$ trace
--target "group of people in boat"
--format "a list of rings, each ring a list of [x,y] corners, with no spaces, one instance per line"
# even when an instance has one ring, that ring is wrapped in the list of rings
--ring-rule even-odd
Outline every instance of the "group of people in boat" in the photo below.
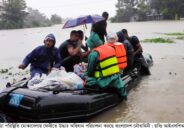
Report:
[[[82,62],[86,62],[87,66],[86,71],[79,75],[85,82],[86,86],[90,87],[97,86],[103,89],[110,87],[116,88],[120,96],[125,97],[127,96],[124,83],[121,78],[120,74],[127,73],[132,70],[134,66],[134,62],[136,58],[142,57],[142,53],[143,51],[138,38],[135,36],[129,37],[127,29],[123,29],[116,33],[111,33],[107,34],[106,30],[107,24],[107,20],[109,15],[106,11],[102,15],[105,19],[92,25],[91,33],[89,37],[86,42],[86,45],[83,44],[84,35],[83,31],[79,30],[75,30],[71,31],[69,39],[64,42],[57,48],[55,47],[56,39],[54,35],[52,34],[47,35],[44,40],[44,45],[39,46],[36,48],[25,57],[22,63],[19,67],[21,69],[25,69],[31,63],[30,70],[30,74],[32,79],[35,75],[49,74],[52,70],[52,69],[57,68],[64,67],[67,72],[74,72],[74,69],[77,64],[81,65]]]

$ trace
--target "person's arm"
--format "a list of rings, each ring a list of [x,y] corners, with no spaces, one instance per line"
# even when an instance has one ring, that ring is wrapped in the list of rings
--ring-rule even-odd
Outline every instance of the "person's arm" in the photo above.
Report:
[[[135,45],[137,46],[135,47],[139,48],[134,52],[134,55],[138,55],[136,54],[143,52],[143,49],[140,43],[139,43]]]
[[[104,29],[104,34],[107,38],[107,22],[105,20]]]
[[[135,45],[137,49],[133,51],[135,52],[133,54],[134,56],[137,55],[138,53],[142,53],[143,51],[143,49],[137,36],[133,36],[131,40],[132,42],[133,44],[134,42],[134,46]]]
[[[55,62],[53,66],[55,68],[60,68],[62,63],[62,58],[59,53],[59,50],[57,49],[56,48],[55,53],[56,53],[54,58],[54,62]]]
[[[81,58],[87,57],[90,53],[92,51],[89,51],[85,52],[81,52],[80,57],[81,55]]]
[[[64,54],[63,50],[65,47],[66,45],[67,47],[67,41],[66,41],[60,45],[58,49],[59,51],[60,56],[61,56],[63,59],[64,55],[63,52]]]
[[[83,49],[86,53],[88,51],[88,47],[87,44],[85,45],[82,44],[81,49]]]
[[[78,41],[77,47],[75,49],[72,45],[68,45],[67,48],[70,55],[73,56],[77,55],[80,51],[82,45],[82,41],[80,41],[82,40]]]
[[[132,45],[128,40],[124,40],[124,43],[123,43],[126,49],[127,53],[127,55],[132,55],[134,53],[134,49]]]
[[[34,61],[34,57],[35,59],[37,55],[37,50],[40,48],[38,47],[35,49],[25,57],[21,65],[18,66],[19,69],[23,69],[24,70],[30,63]]]

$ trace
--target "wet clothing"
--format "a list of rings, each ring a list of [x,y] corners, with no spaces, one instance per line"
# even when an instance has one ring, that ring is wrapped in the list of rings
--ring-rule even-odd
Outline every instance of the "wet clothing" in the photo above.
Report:
[[[103,42],[100,38],[97,33],[93,32],[91,32],[91,34],[87,41],[87,46],[91,49],[98,47],[98,46],[103,44]]]
[[[22,64],[26,67],[30,64],[31,64],[30,70],[31,78],[35,76],[37,74],[42,75],[43,73],[46,74],[50,71],[52,67],[59,68],[60,68],[62,59],[57,48],[54,47],[56,42],[55,36],[53,34],[48,34],[44,40],[44,43],[47,40],[52,40],[54,44],[53,45],[51,48],[47,48],[47,47],[43,45],[36,48],[30,53],[25,57]]]
[[[127,54],[128,55],[134,52],[134,49],[132,45],[129,41],[129,39],[126,39],[124,36],[123,32],[121,31],[119,32],[117,32],[118,40],[118,42],[123,43],[124,46],[126,50]]]
[[[115,87],[118,91],[121,96],[127,96],[127,94],[124,87],[124,84],[119,74],[116,74],[106,77],[95,78],[95,71],[98,65],[100,60],[100,56],[98,52],[97,51],[93,51],[89,54],[88,59],[88,66],[86,74],[86,76],[88,76],[86,83],[87,86],[99,86],[101,88],[107,88],[111,86]],[[92,50],[97,47],[101,45],[102,45],[103,42],[100,39],[95,33],[91,33],[91,35],[88,40],[87,43],[91,50]],[[99,42],[100,41],[102,42]]]
[[[128,38],[129,42],[130,42],[134,49],[135,52],[138,48],[137,45],[137,44],[141,43],[140,42],[137,36],[132,36]],[[135,58],[136,57],[142,56],[142,52],[141,52],[137,54],[136,54]]]
[[[55,36],[52,34],[50,34],[46,36],[44,40],[44,42],[47,40],[52,40],[54,44],[53,46],[55,46],[56,40]]]
[[[124,87],[124,84],[119,74],[115,74],[107,77],[101,78],[95,78],[94,75],[96,67],[98,64],[99,60],[99,56],[98,52],[94,51],[93,52],[92,51],[88,57],[88,66],[86,76],[87,74],[88,78],[86,82],[86,85],[89,86],[98,86],[103,89],[107,88],[111,86],[112,86],[117,89],[117,90],[121,96],[127,96],[127,94]]]
[[[63,43],[60,45],[59,50],[60,54],[63,59],[63,63],[62,64],[64,68],[65,66],[66,71],[69,72],[73,72],[74,70],[73,66],[76,64],[80,63],[81,61],[80,56],[70,56],[69,52],[68,51],[68,47],[73,46],[71,47],[76,48],[77,46],[77,42],[73,41],[72,42],[69,38],[69,40],[67,40]]]
[[[126,71],[133,69],[134,58],[133,54],[134,50],[132,45],[130,44],[128,40],[125,39],[123,43],[126,49],[127,53],[127,63],[128,63],[127,67],[124,72],[126,73]]]
[[[118,42],[123,43],[125,39],[124,35],[122,31],[120,31],[116,33],[118,37]]]
[[[43,44],[43,46],[40,46],[36,48],[30,53],[27,55],[23,61],[23,65],[26,66],[27,66],[31,63],[30,71],[31,75],[31,77],[34,77],[36,73],[40,74],[41,75],[42,73],[47,74],[52,67],[59,68],[60,68],[62,59],[61,58],[59,54],[59,53],[58,49],[54,47],[50,49],[46,48]]]
[[[137,36],[132,36],[127,39],[129,42],[130,42],[134,49],[134,53],[138,48],[137,45],[141,43],[140,42]],[[143,56],[142,54],[143,52],[142,51],[138,53],[135,55],[131,57],[133,57],[133,61],[129,61],[132,63],[129,63],[133,65],[131,66],[129,66],[133,68],[136,64],[137,60],[138,62],[141,57],[142,60]]]
[[[95,32],[99,35],[100,39],[104,42],[103,43],[105,42],[105,38],[103,37],[107,36],[106,27],[107,29],[107,24],[106,20],[102,20],[102,21],[96,23],[92,25],[92,28],[94,31]]]
[[[81,48],[84,52],[90,51],[89,50],[87,45],[82,45]]]
[[[124,46],[127,52],[127,55],[129,55],[133,53],[134,52],[134,48],[133,47],[129,41],[125,39],[123,43]]]
[[[124,46],[126,50],[127,54],[128,55],[134,52],[134,49],[132,45],[129,40],[130,39],[126,39],[124,36],[123,32],[121,31],[119,32],[117,32],[118,40],[118,42],[123,43]]]
[[[122,31],[118,31],[120,32],[117,32],[118,40],[118,42],[121,42],[124,46],[126,50],[127,56],[127,67],[124,71],[125,74],[130,70],[133,68],[134,58],[133,54],[134,50],[133,46],[132,45],[129,41],[130,40],[125,39],[124,35]]]
[[[77,42],[73,41],[72,42],[69,38],[69,40],[67,40],[61,44],[59,48],[61,56],[63,57],[61,58],[65,58],[70,55],[69,54],[67,47],[68,49],[68,46],[71,46],[75,48],[77,47]]]

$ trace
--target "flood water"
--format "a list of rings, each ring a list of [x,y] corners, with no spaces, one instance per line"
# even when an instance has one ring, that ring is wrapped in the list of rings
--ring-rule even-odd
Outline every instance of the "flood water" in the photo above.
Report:
[[[154,61],[154,65],[151,69],[152,75],[143,77],[135,89],[134,89],[129,93],[127,101],[120,104],[114,108],[99,115],[89,120],[89,122],[184,122],[184,77],[184,68],[183,70],[184,62],[184,40],[174,40],[177,42],[173,44],[156,44],[146,43],[142,44],[144,51],[150,53],[153,57]],[[26,71],[18,70],[17,67],[22,61],[26,54],[39,45],[43,44],[43,40],[45,36],[49,33],[55,34],[57,41],[57,47],[65,40],[69,37],[69,34],[72,29],[67,29],[63,30],[61,25],[51,27],[43,28],[24,29],[16,30],[6,30],[0,31],[0,69],[10,68],[9,75],[5,74],[0,74],[1,88],[9,81],[11,82],[16,79],[21,79]],[[184,21],[161,21],[157,22],[146,22],[128,23],[108,24],[108,31],[114,32],[118,31],[123,28],[129,29],[130,35],[134,34],[138,36],[142,40],[146,38],[163,37],[169,37],[163,34],[165,33],[174,32],[184,32]],[[87,35],[89,36],[90,24],[87,31]],[[81,27],[75,28],[76,29],[84,29]]]

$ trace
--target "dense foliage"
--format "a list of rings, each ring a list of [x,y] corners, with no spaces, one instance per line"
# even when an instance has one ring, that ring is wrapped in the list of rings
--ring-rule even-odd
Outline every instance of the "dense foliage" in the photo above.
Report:
[[[15,29],[20,28],[35,27],[39,27],[50,26],[54,24],[59,24],[62,22],[62,18],[59,16],[55,14],[51,16],[51,19],[47,18],[44,14],[40,13],[38,10],[27,7],[26,4],[25,0],[4,0],[3,3],[3,4],[0,10],[0,29]]]
[[[17,28],[23,28],[24,24],[24,20],[27,15],[26,8],[26,4],[24,0],[7,0],[4,4],[2,8],[1,20],[0,24],[0,28],[14,29]]]
[[[43,14],[41,13],[37,10],[31,8],[27,8],[28,12],[28,14],[25,20],[25,27],[39,27],[43,26],[41,27],[48,26],[52,25],[50,20]]]
[[[117,4],[116,5],[117,9],[116,16],[111,19],[113,23],[114,22],[124,22],[133,21],[136,17],[136,21],[143,21],[147,20],[148,16],[160,15],[164,19],[173,20],[177,20],[184,16],[184,0],[118,0]]]
[[[52,24],[61,24],[62,22],[62,18],[56,14],[54,14],[53,16],[52,14],[50,21],[51,19]]]

